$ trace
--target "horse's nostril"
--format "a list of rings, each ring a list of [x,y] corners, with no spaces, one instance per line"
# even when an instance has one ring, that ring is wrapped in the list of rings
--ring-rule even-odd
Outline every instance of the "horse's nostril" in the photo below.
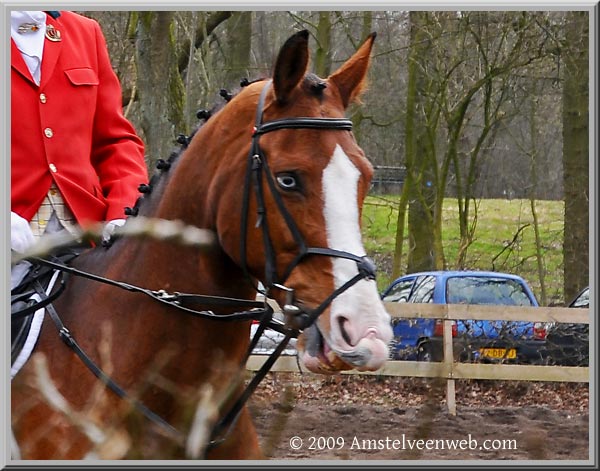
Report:
[[[346,326],[350,321],[346,318],[342,316],[341,315],[338,319],[339,326],[341,334],[345,342],[349,345],[353,346],[351,338],[347,331]]]

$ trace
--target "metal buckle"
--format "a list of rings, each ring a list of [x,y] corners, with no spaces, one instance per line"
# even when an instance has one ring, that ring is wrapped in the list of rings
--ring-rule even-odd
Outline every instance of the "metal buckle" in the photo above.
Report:
[[[59,336],[63,342],[69,346],[73,346],[74,344],[74,340],[70,332],[67,328],[63,326],[63,327],[60,328],[59,332]]]
[[[363,277],[369,280],[376,280],[376,273],[377,269],[375,264],[372,259],[365,255],[365,256],[361,257],[361,261],[359,263],[357,260],[357,264],[359,272]]]
[[[281,311],[284,313],[285,325],[288,328],[296,330],[302,330],[306,327],[306,323],[308,319],[308,314],[303,311],[302,309],[294,304],[294,289],[280,284],[273,284],[272,286],[285,292],[285,301]]]
[[[152,295],[153,294],[159,299],[164,301],[171,302],[175,304],[179,304],[179,293],[176,293],[172,294],[162,289],[160,290],[152,291]]]

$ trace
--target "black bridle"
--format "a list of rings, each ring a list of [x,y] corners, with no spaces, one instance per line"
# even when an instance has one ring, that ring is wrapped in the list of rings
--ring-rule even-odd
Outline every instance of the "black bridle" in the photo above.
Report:
[[[255,124],[245,177],[242,207],[240,252],[242,269],[248,278],[252,280],[247,263],[247,243],[250,194],[253,187],[257,208],[257,226],[261,226],[265,259],[264,287],[266,295],[274,288],[286,291],[286,301],[283,310],[286,316],[285,323],[273,318],[273,309],[265,302],[213,296],[151,290],[119,281],[109,279],[71,267],[60,261],[37,258],[31,260],[59,271],[117,287],[130,292],[140,293],[180,311],[198,317],[222,321],[260,321],[244,360],[243,367],[265,329],[269,328],[283,334],[284,338],[259,369],[227,412],[214,426],[207,449],[214,448],[224,441],[235,424],[244,405],[286,347],[289,341],[314,323],[336,297],[361,280],[375,278],[375,266],[370,258],[335,249],[307,246],[299,229],[286,207],[276,186],[265,155],[258,142],[261,135],[283,129],[307,129],[351,131],[352,123],[349,119],[301,117],[262,122],[264,104],[271,81],[263,87],[257,107]],[[313,310],[294,305],[293,290],[283,285],[296,267],[308,256],[323,256],[341,258],[356,261],[358,273],[338,287]],[[64,343],[74,350],[83,363],[118,396],[130,401],[145,417],[157,424],[166,435],[182,444],[183,436],[167,422],[138,401],[132,398],[94,363],[80,346],[59,317],[50,300],[41,287],[36,288]],[[298,252],[279,278],[276,262],[277,255],[274,249],[267,221],[263,174],[270,193],[298,248]],[[196,310],[193,305],[213,305],[247,310],[226,314],[218,314],[211,310]],[[31,315],[35,309],[28,307],[28,313],[19,315]],[[61,292],[65,281],[61,281]]]
[[[263,123],[263,111],[267,93],[271,85],[269,80],[262,89],[257,106],[251,148],[249,153],[245,178],[242,208],[240,245],[241,263],[243,270],[248,274],[247,257],[248,217],[251,186],[254,190],[257,208],[257,227],[261,226],[265,260],[264,283],[268,294],[273,287],[288,291],[288,301],[284,307],[284,312],[289,315],[288,323],[300,330],[304,330],[315,322],[335,298],[362,279],[375,279],[376,267],[370,258],[343,251],[326,247],[308,247],[295,221],[287,209],[276,185],[265,154],[260,146],[259,140],[262,135],[284,129],[309,129],[343,131],[352,131],[352,121],[342,118],[324,118],[308,117],[286,118]],[[293,305],[293,292],[284,286],[285,282],[298,265],[308,256],[324,256],[352,260],[356,262],[358,270],[356,275],[339,287],[316,308],[309,310]],[[283,275],[279,277],[277,269],[277,257],[273,245],[268,224],[263,183],[263,175],[276,206],[294,240],[298,250],[296,255],[284,270]]]

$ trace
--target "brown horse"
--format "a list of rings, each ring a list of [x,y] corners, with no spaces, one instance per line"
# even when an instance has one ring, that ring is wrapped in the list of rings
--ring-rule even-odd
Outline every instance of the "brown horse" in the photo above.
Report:
[[[325,80],[308,73],[308,33],[304,31],[291,36],[278,54],[272,80],[250,83],[199,129],[178,158],[136,205],[140,215],[175,220],[214,231],[218,243],[209,251],[164,242],[121,237],[108,248],[100,246],[85,252],[72,263],[77,269],[153,290],[255,299],[255,281],[261,280],[273,298],[299,316],[299,356],[310,371],[329,374],[349,369],[375,371],[386,361],[391,337],[390,319],[378,296],[372,267],[366,258],[360,235],[361,206],[370,184],[372,168],[354,139],[344,113],[348,105],[357,99],[364,85],[375,35],[371,35],[352,57]],[[224,415],[239,394],[249,340],[250,321],[227,322],[190,316],[178,309],[138,293],[72,275],[65,291],[53,304],[65,325],[84,350],[118,385],[186,436],[192,427],[195,404],[214,397],[217,417]],[[52,320],[45,319],[36,351],[45,354],[52,383],[66,400],[71,414],[50,405],[37,388],[34,362],[29,361],[12,382],[12,428],[23,459],[79,459],[92,456],[116,456],[94,448],[90,435],[81,431],[84,419],[130,443],[125,458],[186,458],[184,447],[139,414],[131,404],[108,391],[60,339]],[[262,456],[249,413],[244,406],[230,428],[204,455],[211,459],[256,459]],[[293,303],[289,298],[284,286],[294,290]]]

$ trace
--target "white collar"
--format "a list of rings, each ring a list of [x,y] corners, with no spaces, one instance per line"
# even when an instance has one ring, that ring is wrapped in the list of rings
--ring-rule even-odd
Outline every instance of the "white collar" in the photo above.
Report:
[[[42,61],[46,30],[46,14],[42,11],[11,11],[11,37],[20,51],[24,60],[27,65],[34,80],[39,84],[41,75],[41,61]],[[19,26],[25,24],[35,24],[39,29],[19,34],[18,30]]]

